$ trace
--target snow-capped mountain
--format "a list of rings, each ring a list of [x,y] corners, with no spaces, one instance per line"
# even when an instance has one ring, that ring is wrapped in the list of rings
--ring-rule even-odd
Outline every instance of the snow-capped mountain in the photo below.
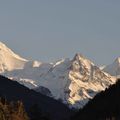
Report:
[[[76,108],[80,108],[82,107],[99,92],[103,90],[108,87],[109,87],[110,84],[114,84],[116,80],[115,78],[104,72],[98,67],[93,64],[90,60],[86,59],[83,55],[79,54],[76,54],[74,58],[71,60],[67,58],[68,59],[62,59],[56,62],[52,63],[44,63],[36,61],[32,61],[26,60],[20,57],[14,53],[9,49],[2,43],[0,45],[1,50],[0,53],[1,57],[0,59],[1,67],[0,65],[1,73],[2,74],[12,79],[12,80],[16,80],[27,87],[35,89],[37,91],[47,95],[55,98],[56,99],[60,100],[64,103],[69,105],[71,107]],[[5,65],[6,67],[3,66]]]
[[[112,75],[117,77],[118,76],[119,78],[120,74],[120,57],[118,57],[113,63],[105,67],[103,70],[108,73]]]
[[[22,58],[16,54],[11,51],[7,46],[0,42],[0,72],[9,71],[11,71],[17,69],[23,69],[24,66],[27,61],[27,60]]]

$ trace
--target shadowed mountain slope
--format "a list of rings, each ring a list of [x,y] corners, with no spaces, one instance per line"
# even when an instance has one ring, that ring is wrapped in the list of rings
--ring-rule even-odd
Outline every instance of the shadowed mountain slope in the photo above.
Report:
[[[29,110],[32,106],[36,104],[40,107],[42,111],[48,113],[52,119],[57,120],[55,119],[61,120],[69,117],[70,113],[72,113],[66,106],[59,102],[53,99],[36,92],[25,87],[26,86],[21,85],[17,82],[16,81],[12,81],[2,76],[0,76],[0,98],[1,96],[3,97],[10,101],[18,101],[18,100],[22,101],[25,106],[26,110],[29,111]]]

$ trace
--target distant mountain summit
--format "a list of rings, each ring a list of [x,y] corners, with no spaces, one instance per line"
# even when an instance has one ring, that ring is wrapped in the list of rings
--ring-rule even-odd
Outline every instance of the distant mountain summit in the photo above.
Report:
[[[106,66],[103,70],[108,73],[112,75],[118,77],[116,76],[120,76],[120,57],[119,57],[111,64]]]
[[[115,82],[115,78],[104,72],[92,62],[84,57],[84,56],[80,54],[76,54],[73,60],[72,59],[71,70],[69,72],[69,78],[71,81],[70,89],[74,90],[73,91],[72,97],[69,98],[69,99],[74,106],[79,107],[77,106],[82,107],[91,99],[99,92],[103,90],[107,87],[109,87],[109,85],[114,83]]]
[[[22,69],[27,61],[27,60],[22,58],[16,54],[11,50],[4,44],[1,42],[0,43],[0,72],[9,71],[17,69]]]
[[[72,60],[67,58],[68,59],[62,59],[52,63],[44,63],[37,61],[32,61],[26,60],[13,53],[11,50],[4,45],[5,46],[5,50],[0,51],[1,59],[0,57],[1,61],[0,62],[5,64],[8,67],[3,67],[4,65],[1,66],[0,69],[2,69],[1,74],[5,75],[6,76],[13,80],[15,80],[22,84],[26,86],[42,93],[43,94],[53,97],[53,98],[61,101],[64,103],[69,105],[69,107],[74,108],[81,108],[100,91],[105,90],[105,88],[109,87],[109,85],[114,84],[116,81],[115,77],[112,76],[107,73],[104,72],[92,62],[86,58],[81,54],[77,53],[73,58]]]

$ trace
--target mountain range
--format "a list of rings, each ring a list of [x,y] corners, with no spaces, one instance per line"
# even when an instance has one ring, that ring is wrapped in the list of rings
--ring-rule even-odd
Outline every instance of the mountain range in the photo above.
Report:
[[[29,89],[33,89],[40,93],[53,98],[57,100],[61,101],[65,104],[66,104],[71,108],[73,108],[78,109],[83,107],[91,99],[99,92],[104,90],[116,82],[116,73],[118,77],[120,75],[119,66],[120,60],[118,57],[113,64],[106,66],[102,69],[94,64],[94,63],[85,57],[81,54],[77,53],[73,58],[74,59],[65,58],[52,63],[44,63],[39,61],[35,61],[27,60],[23,58],[16,54],[4,44],[0,41],[0,74],[5,76],[9,78],[13,81],[17,81],[21,84],[29,88]]]

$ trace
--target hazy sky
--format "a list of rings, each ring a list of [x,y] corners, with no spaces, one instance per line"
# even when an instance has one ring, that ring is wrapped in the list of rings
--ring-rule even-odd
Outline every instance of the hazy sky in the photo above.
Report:
[[[81,53],[93,61],[97,64],[108,64],[112,62],[116,57],[120,56],[120,0],[0,0],[0,40],[9,46],[13,50],[17,53],[26,58],[35,60],[33,59],[44,61],[53,61],[62,58],[66,57],[72,58],[75,53]]]

